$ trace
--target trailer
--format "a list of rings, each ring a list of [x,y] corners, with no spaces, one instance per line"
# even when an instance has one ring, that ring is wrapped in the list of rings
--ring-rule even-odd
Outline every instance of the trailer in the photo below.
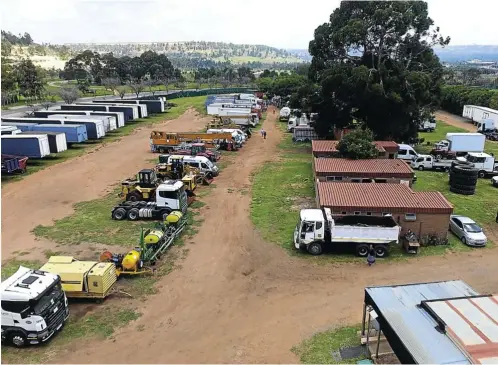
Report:
[[[2,126],[9,126],[14,127],[22,132],[24,131],[28,131],[33,129],[33,126],[37,125],[37,123],[33,123],[17,122],[4,121],[4,119],[2,119]]]
[[[399,243],[399,236],[401,227],[397,225],[391,216],[378,217],[372,216],[344,216],[339,218],[333,219],[330,208],[324,208],[323,211],[319,209],[301,209],[299,219],[294,231],[294,244],[296,249],[301,249],[306,250],[313,255],[318,255],[322,254],[325,248],[336,246],[350,247],[355,249],[357,255],[361,257],[367,257],[371,245],[374,250],[377,257],[384,257],[388,255],[390,244]]]
[[[90,105],[84,104],[83,105],[79,104],[75,104],[61,105],[59,110],[64,111],[68,110],[71,111],[91,111],[98,112],[96,111],[107,112],[122,112],[124,116],[124,122],[126,123],[134,119],[134,110],[132,106],[124,107],[118,107],[110,105],[103,105],[105,104],[99,105],[90,103]]]
[[[83,125],[86,129],[88,139],[94,139],[92,140],[103,138],[105,135],[104,123],[98,119],[89,119],[87,120],[75,118],[67,118],[57,115],[58,119],[54,118],[46,119],[41,118],[42,120],[39,124],[50,124],[73,125]]]
[[[421,171],[426,170],[434,170],[449,171],[454,160],[450,159],[437,159],[431,155],[417,155],[419,156],[410,162],[412,168],[417,169]]]
[[[166,111],[165,106],[165,98],[164,101],[161,97],[161,99],[124,99],[127,101],[138,101],[142,104],[148,105],[147,106],[148,114],[156,114],[163,113]]]
[[[498,110],[492,109],[491,108],[472,105],[464,105],[462,116],[471,120],[475,124],[484,120],[489,119],[493,120],[498,123]]]
[[[171,133],[159,131],[152,131],[150,137],[150,144],[151,152],[170,153],[174,151],[175,147],[182,145],[184,143],[205,143],[207,148],[209,146],[215,147],[219,146],[220,149],[231,151],[233,150],[237,150],[238,146],[236,141],[233,138],[231,133],[219,133],[211,134],[205,133],[185,132]]]
[[[30,135],[34,136],[39,135],[46,135],[48,138],[50,153],[58,153],[63,152],[67,150],[67,142],[65,133],[61,132],[37,131],[28,131],[24,132],[21,132],[20,135],[26,135],[26,136]]]
[[[106,104],[118,106],[121,105],[130,105],[135,107],[136,106],[138,110],[138,118],[144,118],[148,117],[148,108],[146,104],[144,103],[139,102],[135,100],[102,100],[98,101],[94,100],[93,103],[100,104]]]
[[[75,143],[81,143],[87,141],[88,139],[86,127],[85,125],[78,125],[66,124],[68,125],[60,124],[41,124],[37,125],[34,125],[31,130],[33,131],[50,132],[60,132],[64,133],[66,137],[66,141],[68,144]]]
[[[43,110],[45,111],[35,111],[34,113],[35,117],[42,118],[48,118],[48,116],[57,114],[64,115],[68,115],[75,116],[80,115],[87,116],[91,115],[100,116],[109,116],[114,118],[117,128],[123,127],[125,124],[124,112],[113,112],[97,111],[79,110],[81,111],[75,110],[57,110],[53,111],[49,110],[49,111]]]
[[[80,103],[76,103],[77,105],[84,106],[106,106],[109,108],[108,111],[113,111],[110,109],[115,108],[126,108],[131,111],[132,115],[132,119],[138,119],[139,117],[139,109],[140,109],[138,105],[134,105],[118,104],[116,102],[108,104],[104,103],[90,102],[82,102]]]
[[[57,275],[61,278],[62,288],[68,298],[85,298],[104,299],[110,294],[113,286],[117,280],[117,276],[114,264],[91,261],[80,261],[71,256],[51,256],[48,262],[40,268],[41,271],[48,272]]]
[[[21,173],[21,174],[26,172],[27,164],[28,157],[7,155],[1,154],[1,174],[12,174]]]
[[[101,120],[103,124],[105,133],[109,132],[113,130],[117,129],[116,121],[113,116],[89,115],[77,115],[57,114],[48,116],[48,118],[55,119],[59,118],[60,119],[77,121],[81,120],[82,121],[92,121]]]
[[[50,149],[47,135],[3,135],[1,138],[1,154],[23,156],[33,158],[42,158],[50,155]]]
[[[321,139],[316,132],[314,128],[309,126],[310,125],[306,125],[302,126],[300,125],[293,128],[293,136],[292,140],[295,142],[309,142],[309,141]]]
[[[119,220],[129,219],[133,221],[141,219],[164,220],[173,211],[180,211],[184,214],[187,210],[188,200],[184,184],[182,181],[168,180],[157,186],[155,193],[155,202],[137,201],[133,202],[127,201],[120,203],[113,208],[111,212],[112,219]]]

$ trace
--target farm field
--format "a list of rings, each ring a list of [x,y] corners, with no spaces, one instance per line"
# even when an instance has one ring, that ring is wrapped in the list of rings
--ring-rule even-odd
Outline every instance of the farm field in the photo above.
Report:
[[[173,363],[296,363],[335,362],[329,355],[334,346],[351,343],[351,333],[361,318],[364,286],[414,282],[460,278],[479,291],[489,292],[498,286],[494,268],[498,253],[496,246],[481,250],[466,250],[456,241],[446,248],[444,254],[387,260],[373,267],[351,257],[326,255],[321,257],[297,256],[288,246],[299,208],[313,203],[310,145],[294,146],[273,113],[268,113],[263,125],[268,134],[267,140],[256,133],[238,153],[222,157],[223,170],[210,187],[200,187],[198,205],[192,210],[191,229],[179,245],[169,251],[158,275],[145,279],[127,280],[119,285],[133,296],[113,295],[102,303],[71,303],[72,322],[47,346],[18,351],[8,347],[1,347],[5,363],[93,363],[97,357],[100,363],[150,363],[158,361]],[[52,254],[69,254],[82,258],[96,258],[105,249],[121,252],[138,240],[138,225],[111,221],[106,212],[114,200],[117,182],[152,164],[157,157],[149,152],[148,136],[152,128],[167,131],[203,130],[206,120],[190,107],[194,101],[189,100],[175,118],[139,128],[118,140],[64,162],[56,164],[6,185],[2,188],[3,209],[10,214],[3,214],[3,270],[11,270],[19,263],[35,266]],[[422,174],[418,175],[420,189],[433,188]],[[85,224],[85,218],[94,211],[96,215]],[[146,349],[136,358],[136,348]],[[489,217],[485,214],[482,223],[487,224]],[[83,339],[84,346],[75,344]]]

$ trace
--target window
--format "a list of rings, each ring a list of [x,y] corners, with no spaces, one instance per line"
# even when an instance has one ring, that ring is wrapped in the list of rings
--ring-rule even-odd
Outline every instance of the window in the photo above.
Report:
[[[351,182],[354,183],[360,183],[361,181],[361,179],[360,179],[354,178],[356,179],[351,179]]]
[[[318,230],[322,228],[323,224],[322,222],[316,222],[316,230]]]
[[[378,183],[387,183],[387,179],[375,179],[375,182]]]
[[[342,181],[342,177],[340,176],[326,176],[326,181]]]
[[[405,149],[399,149],[398,154],[399,155],[405,155],[407,154],[407,150]]]
[[[356,211],[355,210],[354,215],[360,215],[361,213],[362,212]]]
[[[372,181],[372,179],[362,179],[362,183],[371,183]]]
[[[1,306],[3,310],[14,313],[21,313],[21,312],[29,307],[29,303],[28,302],[18,301],[1,301]]]
[[[347,215],[347,212],[344,211],[340,214],[344,215]]]
[[[367,216],[371,216],[372,214],[372,212],[366,212],[366,214]]]
[[[384,212],[383,211],[382,216],[391,216],[392,214],[388,212]]]
[[[416,214],[414,213],[406,213],[405,216],[405,221],[415,221],[416,219]]]
[[[201,168],[207,169],[207,165],[205,163],[201,163]]]
[[[170,199],[177,199],[177,192],[175,191],[159,191],[159,195],[161,198]]]
[[[411,156],[417,156],[417,155],[413,150],[409,150],[411,151],[408,151]]]

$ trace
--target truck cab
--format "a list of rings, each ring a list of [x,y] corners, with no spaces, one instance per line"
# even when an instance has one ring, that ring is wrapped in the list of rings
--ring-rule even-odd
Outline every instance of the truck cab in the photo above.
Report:
[[[324,240],[325,234],[325,219],[323,214],[320,209],[303,209],[300,213],[299,219],[294,232],[294,243],[296,248],[298,249],[308,245],[317,240]]]
[[[23,347],[29,344],[38,344],[49,340],[57,331],[61,330],[69,315],[68,301],[62,289],[60,277],[57,275],[20,266],[17,272],[0,284],[2,320],[1,327],[1,333],[2,341],[7,341],[17,347]]]
[[[474,168],[478,169],[478,177],[483,178],[489,176],[498,175],[498,162],[495,157],[485,153],[473,153],[469,152],[465,157],[458,157],[457,160],[464,162],[471,162]]]

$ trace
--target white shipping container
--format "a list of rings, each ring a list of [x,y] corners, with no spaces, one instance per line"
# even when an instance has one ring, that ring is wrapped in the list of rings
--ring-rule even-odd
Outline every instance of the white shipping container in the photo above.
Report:
[[[116,121],[115,117],[111,116],[95,115],[84,115],[64,114],[53,114],[55,115],[50,115],[46,118],[57,119],[57,117],[63,117],[64,119],[79,120],[85,121],[90,120],[90,121],[101,120],[104,125],[104,130],[106,133],[113,130],[117,129]]]
[[[484,134],[478,133],[447,133],[446,138],[450,143],[449,146],[449,151],[454,152],[483,152],[486,138]]]
[[[57,132],[30,131],[22,132],[22,135],[27,136],[31,135],[32,136],[46,135],[49,141],[49,145],[52,150],[51,153],[59,153],[67,150],[67,142],[65,133]]]
[[[463,111],[462,116],[466,118],[470,119],[475,122],[480,122],[487,119],[490,119],[498,123],[498,110],[493,109],[485,107],[470,105],[465,105]]]
[[[132,108],[133,112],[133,119],[138,119],[139,117],[139,106],[135,104],[126,104],[112,103],[107,104],[105,103],[101,104],[97,103],[82,102],[80,103],[76,103],[76,105],[98,106],[102,106],[109,107],[116,106]]]

